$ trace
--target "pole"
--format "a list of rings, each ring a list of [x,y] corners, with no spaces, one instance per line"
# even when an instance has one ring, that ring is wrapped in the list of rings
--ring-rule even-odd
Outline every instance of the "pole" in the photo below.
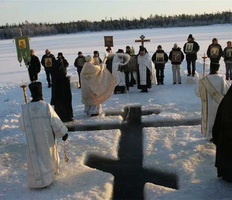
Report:
[[[26,104],[28,103],[26,91],[27,84],[26,86],[23,82],[23,79],[22,81],[22,85],[20,86],[23,90],[24,99]]]
[[[206,69],[204,68],[206,68],[205,65],[205,61],[207,57],[205,56],[205,52],[203,58],[202,56],[203,60],[203,76],[204,78]]]

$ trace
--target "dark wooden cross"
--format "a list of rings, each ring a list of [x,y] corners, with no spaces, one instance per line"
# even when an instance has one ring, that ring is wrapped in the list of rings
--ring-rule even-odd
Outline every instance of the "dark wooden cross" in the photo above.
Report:
[[[121,199],[143,199],[144,184],[148,182],[159,185],[176,189],[178,189],[178,179],[177,175],[167,172],[163,172],[153,169],[147,169],[143,168],[143,146],[142,129],[145,127],[151,127],[177,125],[183,125],[192,124],[190,125],[200,124],[200,120],[192,121],[169,122],[160,124],[158,123],[141,123],[141,117],[143,113],[140,106],[134,106],[130,107],[126,107],[123,114],[124,118],[124,122],[120,125],[84,125],[80,126],[80,125],[69,127],[69,131],[97,130],[114,129],[121,129],[121,136],[119,146],[119,150],[118,154],[119,160],[116,161],[97,156],[91,155],[88,158],[85,164],[90,167],[98,169],[105,172],[111,173],[114,177],[114,185],[113,198],[114,200]],[[145,114],[150,114],[149,111]],[[154,113],[158,113],[156,110]]]
[[[145,37],[146,36],[142,35],[140,36],[140,40],[135,40],[135,42],[141,42],[141,46],[145,47],[144,46],[144,42],[150,42],[150,39],[145,39]]]

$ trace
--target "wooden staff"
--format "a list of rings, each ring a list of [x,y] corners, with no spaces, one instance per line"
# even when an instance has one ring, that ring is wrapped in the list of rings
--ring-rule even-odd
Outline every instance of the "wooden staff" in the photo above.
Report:
[[[206,69],[204,68],[206,68],[205,65],[205,61],[207,57],[205,56],[205,52],[203,58],[202,56],[203,60],[203,76],[204,78]]]
[[[24,99],[26,104],[28,103],[26,91],[27,84],[26,86],[23,82],[23,79],[22,81],[22,85],[20,86],[23,90]]]

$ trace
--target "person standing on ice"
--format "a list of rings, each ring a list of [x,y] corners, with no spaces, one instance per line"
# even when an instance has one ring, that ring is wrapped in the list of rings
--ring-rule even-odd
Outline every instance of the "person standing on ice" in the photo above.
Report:
[[[116,80],[115,91],[114,89],[114,94],[121,93],[125,93],[127,91],[126,84],[125,66],[129,61],[131,56],[125,53],[124,53],[123,49],[118,49],[118,50],[114,56],[112,63],[112,74]]]
[[[183,52],[182,52],[180,47],[175,43],[169,55],[169,59],[171,60],[172,68],[173,80],[173,84],[177,84],[175,83],[181,84],[181,64],[184,59],[184,55]]]
[[[202,106],[202,125],[201,129],[203,136],[209,140],[213,139],[212,138],[212,130],[215,119],[216,113],[219,105],[224,96],[227,92],[229,88],[229,84],[228,83],[223,75],[218,74],[219,64],[217,63],[211,63],[209,75],[206,76],[199,80],[199,85],[196,89],[196,95],[200,97],[201,98]]]
[[[41,61],[42,64],[45,70],[46,75],[46,79],[48,83],[48,85],[49,89],[52,85],[52,79],[51,81],[52,77],[51,76],[52,70],[55,65],[56,60],[54,55],[50,53],[52,52],[48,49],[47,50],[46,48],[45,53],[42,58]]]
[[[85,62],[85,58],[82,52],[80,50],[78,53],[78,57],[76,58],[74,62],[74,66],[77,68],[77,72],[78,74],[80,87],[78,88],[81,88],[81,85],[80,74]]]
[[[224,48],[223,53],[224,60],[226,69],[226,79],[228,80],[232,80],[232,41],[227,41],[227,47]]]
[[[104,64],[98,65],[94,65],[93,62],[94,62],[93,58],[89,55],[85,57],[86,61],[86,62],[83,67],[81,74],[82,85],[81,90],[82,98],[82,102],[85,106],[84,112],[88,115],[93,116],[97,116],[102,114],[103,112],[102,107],[102,103],[108,99],[112,94],[114,90],[116,81],[113,76],[106,68]]]
[[[212,40],[212,44],[209,45],[207,51],[207,55],[210,60],[210,63],[219,63],[220,60],[223,54],[223,52],[222,48],[220,44],[218,44],[218,42],[217,38],[213,38]]]
[[[151,59],[151,58],[147,52],[146,48],[140,45],[139,54],[137,57],[137,62],[138,66],[137,70],[137,85],[138,89],[141,89],[141,92],[148,92],[148,88],[151,88],[152,86],[152,82],[155,82],[155,71],[154,64]]]
[[[160,84],[163,85],[164,83],[164,73],[165,65],[168,61],[168,55],[163,51],[165,50],[163,50],[161,45],[158,45],[156,52],[153,54],[152,59],[153,63],[155,64],[156,74],[157,84],[160,85]]]
[[[28,159],[27,163],[28,167],[28,186],[31,188],[44,188],[50,185],[54,181],[55,175],[59,173],[59,157],[56,142],[56,138],[61,138],[65,141],[68,136],[67,132],[68,130],[62,122],[56,113],[53,109],[51,105],[43,101],[42,90],[42,86],[41,82],[34,82],[29,85],[30,92],[31,90],[32,101],[27,104],[22,105],[22,113],[19,119],[19,127],[22,131],[26,133],[27,143],[27,151]]]
[[[223,180],[230,182],[232,182],[232,145],[232,131],[231,133],[232,127],[232,87],[230,87],[230,88],[225,96],[221,102],[218,108],[214,124],[212,133],[213,135],[213,142],[216,146],[216,155],[215,166],[217,169],[217,175],[218,177],[222,177]]]
[[[30,81],[33,82],[38,80],[38,75],[41,69],[41,66],[39,58],[35,55],[35,51],[32,49],[30,50],[31,56],[31,60],[28,64],[28,69]]]
[[[195,38],[190,34],[187,39],[187,43],[184,44],[183,50],[186,55],[187,67],[187,74],[188,72],[187,76],[191,76],[189,75],[195,76],[196,67],[197,53],[198,52],[200,48],[197,42],[195,42]]]

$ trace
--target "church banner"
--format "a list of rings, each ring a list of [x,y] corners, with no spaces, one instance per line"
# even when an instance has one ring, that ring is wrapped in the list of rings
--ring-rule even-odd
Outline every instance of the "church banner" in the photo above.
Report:
[[[113,36],[104,36],[105,47],[113,47]]]
[[[23,59],[26,65],[31,61],[30,47],[29,44],[29,40],[28,36],[21,36],[16,38],[15,39],[16,49],[17,51],[18,61],[21,63]]]

